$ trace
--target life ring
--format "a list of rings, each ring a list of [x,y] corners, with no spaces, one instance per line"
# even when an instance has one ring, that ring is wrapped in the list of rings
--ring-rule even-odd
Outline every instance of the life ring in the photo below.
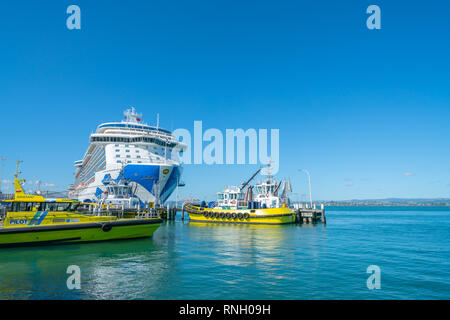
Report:
[[[231,215],[228,211],[225,215],[227,219],[230,219]]]
[[[102,226],[102,231],[107,232],[108,232],[112,229],[112,225],[108,223],[104,224]]]
[[[237,215],[240,221],[241,220],[243,219],[243,214],[242,213],[238,213]]]
[[[244,213],[243,217],[244,215],[244,219],[246,219],[246,221],[249,217],[249,213],[245,212],[247,213]]]
[[[215,212],[214,216],[215,218],[219,218],[219,212]]]
[[[206,212],[206,210],[203,214],[204,217],[208,217],[209,212]]]
[[[237,214],[233,212],[232,214],[231,212],[231,217],[232,219],[236,219],[237,215]]]
[[[220,218],[224,218],[225,217],[225,213],[221,212],[220,214]]]

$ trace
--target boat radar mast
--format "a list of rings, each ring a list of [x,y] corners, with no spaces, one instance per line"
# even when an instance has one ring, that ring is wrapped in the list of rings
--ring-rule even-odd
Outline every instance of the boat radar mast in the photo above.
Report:
[[[20,163],[24,162],[22,160],[18,160],[16,166],[16,171],[14,175],[15,179],[14,178],[15,192],[15,198],[17,198],[17,195],[20,194],[22,195],[26,193],[25,192],[22,186],[23,182],[24,184],[26,180],[24,179],[19,179],[19,175],[23,172],[19,171],[19,169]]]
[[[270,158],[267,162],[267,164],[265,170],[265,174],[267,177],[267,182],[271,182],[272,180],[273,175],[272,174],[272,167],[271,165],[273,161]]]
[[[142,114],[139,114],[137,113],[135,108],[133,107],[130,108],[132,109],[127,109],[124,113],[124,114],[126,121],[124,122],[135,123],[140,123],[142,120]]]
[[[22,160],[18,160],[16,166],[16,171],[14,175],[15,178],[17,179],[19,175],[20,174],[22,173],[19,171],[19,167],[20,163],[24,162]]]
[[[22,185],[27,180],[18,178],[21,173],[21,171],[19,171],[19,165],[24,161],[18,160],[17,163],[16,167],[16,171],[14,175],[15,179],[14,180],[15,189],[14,196],[14,201],[20,201],[39,202],[46,201],[44,200],[46,199],[39,195],[34,195],[26,194],[24,189]]]

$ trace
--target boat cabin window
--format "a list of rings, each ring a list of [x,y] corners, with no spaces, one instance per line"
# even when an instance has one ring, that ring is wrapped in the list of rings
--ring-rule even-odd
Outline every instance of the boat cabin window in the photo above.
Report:
[[[42,211],[75,211],[79,205],[79,203],[62,203],[42,202],[38,202],[34,203],[30,202],[15,202],[11,204],[11,212],[19,212]]]
[[[6,202],[0,202],[0,209],[2,206],[7,209],[8,213],[10,211],[12,211],[12,203]]]
[[[72,212],[76,211],[80,204],[81,203],[71,203],[71,204],[68,211],[72,211]]]
[[[115,186],[111,187],[108,187],[107,190],[109,194],[117,196],[123,196],[130,195],[131,193],[131,188],[127,186],[128,187],[124,187]]]
[[[71,205],[71,203],[45,203],[45,207],[44,207],[43,211],[68,211]]]
[[[20,212],[31,211],[31,208],[28,204],[29,203],[21,202],[14,202],[12,205],[12,211],[15,212]],[[30,207],[30,210],[27,209],[29,209]]]
[[[237,199],[242,200],[243,198],[243,194],[233,193],[230,194],[230,199],[236,200]]]
[[[218,195],[218,199],[221,200],[225,199],[224,198],[224,194],[220,193]]]

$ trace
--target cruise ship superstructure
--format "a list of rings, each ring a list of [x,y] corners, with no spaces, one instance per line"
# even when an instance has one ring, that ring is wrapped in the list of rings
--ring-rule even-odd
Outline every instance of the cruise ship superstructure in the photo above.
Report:
[[[182,169],[178,155],[186,149],[186,145],[176,139],[169,130],[159,128],[159,122],[155,127],[143,123],[142,116],[133,108],[124,112],[125,119],[121,122],[110,122],[99,125],[95,133],[91,134],[89,147],[81,160],[75,161],[75,184],[69,189],[69,196],[74,199],[86,202],[99,202],[107,192],[105,180],[124,178],[131,184],[132,196],[137,196],[143,204],[154,202],[164,203],[180,183]]]

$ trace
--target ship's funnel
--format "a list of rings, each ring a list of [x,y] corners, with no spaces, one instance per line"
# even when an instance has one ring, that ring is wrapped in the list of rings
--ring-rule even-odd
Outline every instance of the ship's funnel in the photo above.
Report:
[[[244,200],[246,203],[248,200],[248,199],[250,187],[248,187],[245,193]]]

